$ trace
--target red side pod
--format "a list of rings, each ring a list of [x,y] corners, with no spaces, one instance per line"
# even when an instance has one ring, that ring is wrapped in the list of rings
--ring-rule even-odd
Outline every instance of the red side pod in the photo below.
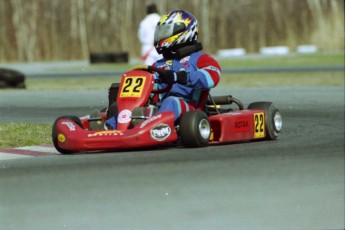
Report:
[[[260,126],[264,128],[263,124],[257,123],[261,121],[254,119],[258,114],[264,116],[264,111],[246,110],[242,110],[240,111],[227,113],[211,116],[209,118],[212,130],[210,139],[210,143],[218,143],[235,142],[251,140],[258,138],[265,138],[265,133],[264,129],[260,129]]]
[[[133,128],[124,131],[120,130],[104,130],[90,131],[82,129],[75,122],[68,120],[60,120],[57,125],[57,129],[59,138],[59,147],[66,150],[85,151],[119,149],[140,148],[152,146],[156,146],[161,144],[170,143],[177,140],[178,138],[174,125],[174,116],[172,112],[164,112],[157,114]]]

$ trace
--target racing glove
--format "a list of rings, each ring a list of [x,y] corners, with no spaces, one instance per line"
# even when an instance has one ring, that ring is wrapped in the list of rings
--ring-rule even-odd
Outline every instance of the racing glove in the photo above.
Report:
[[[169,84],[180,83],[178,84],[186,85],[187,83],[187,74],[185,71],[181,71],[177,72],[170,70],[165,70],[161,72],[163,73],[158,74],[160,75],[160,77],[164,83]]]

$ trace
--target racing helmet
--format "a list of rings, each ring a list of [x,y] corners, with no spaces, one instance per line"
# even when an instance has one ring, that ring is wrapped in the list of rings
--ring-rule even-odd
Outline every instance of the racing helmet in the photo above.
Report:
[[[169,13],[162,16],[155,29],[154,38],[154,45],[158,53],[161,54],[165,51],[171,51],[197,41],[198,29],[198,22],[196,18],[190,13],[186,11],[180,10],[174,10]]]

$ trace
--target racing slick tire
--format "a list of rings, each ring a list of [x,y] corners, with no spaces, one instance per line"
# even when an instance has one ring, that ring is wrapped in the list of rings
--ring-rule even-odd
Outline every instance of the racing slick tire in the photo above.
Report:
[[[179,123],[179,134],[182,142],[185,147],[203,147],[208,146],[210,134],[211,132],[211,128],[209,120],[207,116],[204,112],[200,111],[187,111],[182,117]]]
[[[59,147],[58,144],[58,134],[56,126],[58,121],[62,119],[68,119],[74,122],[81,127],[82,127],[82,123],[80,119],[76,116],[62,116],[57,118],[53,125],[52,132],[52,139],[54,146],[60,153],[65,154],[72,154],[77,152],[78,151],[68,150],[64,149]]]
[[[266,139],[271,140],[277,139],[282,128],[282,116],[279,110],[279,109],[276,108],[272,102],[255,102],[250,104],[249,103],[248,109],[251,109],[264,110],[266,115],[265,116],[265,125]]]

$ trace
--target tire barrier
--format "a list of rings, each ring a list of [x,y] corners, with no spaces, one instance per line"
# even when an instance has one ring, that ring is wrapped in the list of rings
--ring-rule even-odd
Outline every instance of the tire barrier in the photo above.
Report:
[[[19,88],[24,89],[26,88],[25,83],[25,75],[22,73],[18,71],[10,69],[2,68],[0,68],[0,89],[3,88]]]
[[[115,53],[90,53],[89,59],[91,64],[102,63],[128,63],[129,59],[129,56],[127,52],[117,52]]]

